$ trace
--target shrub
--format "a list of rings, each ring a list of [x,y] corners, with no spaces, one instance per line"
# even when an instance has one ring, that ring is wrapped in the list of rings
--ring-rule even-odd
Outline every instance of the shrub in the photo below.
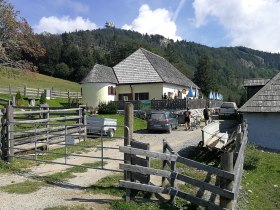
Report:
[[[16,104],[17,106],[21,106],[23,103],[23,99],[20,92],[18,91],[16,94],[15,98],[16,100]]]
[[[40,100],[40,104],[45,104],[47,100],[46,101],[46,97],[45,93],[41,93]]]
[[[117,107],[114,103],[110,101],[111,102],[105,103],[103,102],[99,103],[98,108],[98,113],[101,114],[116,114],[117,112]]]
[[[247,147],[248,147],[246,151],[244,163],[244,169],[247,170],[253,170],[257,167],[258,161],[259,163],[260,158],[257,151],[256,147],[253,145],[248,144]]]

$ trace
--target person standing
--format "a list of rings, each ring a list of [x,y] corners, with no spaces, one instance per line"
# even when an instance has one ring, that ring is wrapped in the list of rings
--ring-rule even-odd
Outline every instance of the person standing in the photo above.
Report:
[[[191,126],[190,128],[191,113],[191,111],[189,109],[189,108],[186,109],[188,110],[184,112],[185,120],[185,122],[186,130],[190,130]]]
[[[204,118],[205,122],[205,126],[208,125],[209,117],[209,111],[207,105],[203,111]]]

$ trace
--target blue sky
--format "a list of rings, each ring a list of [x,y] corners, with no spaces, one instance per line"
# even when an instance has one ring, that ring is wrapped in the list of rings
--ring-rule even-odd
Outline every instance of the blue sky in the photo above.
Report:
[[[244,46],[263,51],[280,53],[280,1],[278,0],[6,0],[14,5],[16,10],[20,11],[20,15],[26,19],[37,34],[44,31],[52,33],[61,33],[70,31],[103,28],[106,21],[112,21],[117,28],[127,29],[150,34],[161,34],[167,38],[191,41],[207,45],[212,47],[231,46]]]

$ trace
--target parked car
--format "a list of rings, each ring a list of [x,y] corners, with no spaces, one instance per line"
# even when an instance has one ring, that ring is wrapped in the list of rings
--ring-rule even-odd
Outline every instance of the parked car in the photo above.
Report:
[[[238,117],[237,106],[235,102],[223,102],[220,108],[219,113],[219,119],[226,118],[236,118]]]
[[[154,130],[165,131],[169,133],[171,133],[172,129],[177,129],[178,127],[178,120],[177,115],[169,111],[152,111],[149,116],[149,117],[147,125],[147,130],[149,131]]]

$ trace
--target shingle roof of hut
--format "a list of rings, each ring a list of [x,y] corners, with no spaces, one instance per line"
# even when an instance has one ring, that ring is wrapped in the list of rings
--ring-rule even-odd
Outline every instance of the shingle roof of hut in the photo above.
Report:
[[[280,73],[279,73],[274,77],[262,88],[251,98],[238,110],[241,112],[267,112],[265,113],[272,112],[280,112]]]
[[[118,84],[118,81],[114,72],[112,68],[111,67],[103,66],[105,65],[96,64],[86,77],[83,79],[81,83],[109,83]]]

